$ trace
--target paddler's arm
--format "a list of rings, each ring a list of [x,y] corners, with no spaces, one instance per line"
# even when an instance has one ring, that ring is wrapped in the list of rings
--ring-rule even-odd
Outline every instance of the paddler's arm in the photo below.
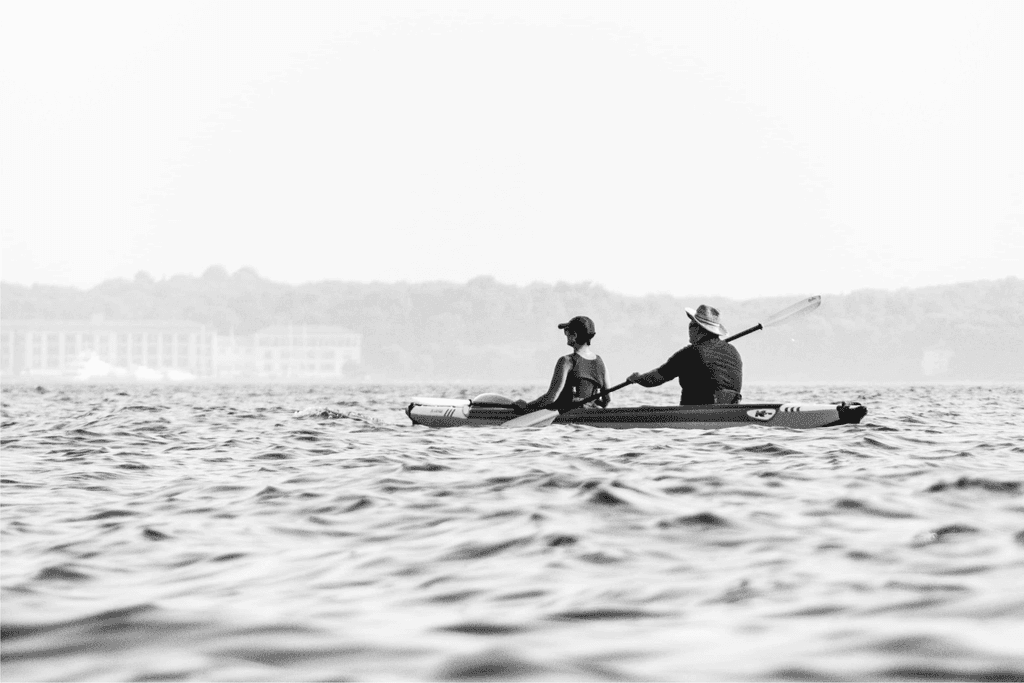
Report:
[[[630,383],[634,383],[647,388],[656,387],[668,381],[659,371],[659,368],[645,373],[633,372],[627,379]]]
[[[566,382],[571,365],[571,359],[567,356],[561,356],[557,362],[552,377],[548,391],[543,395],[529,402],[518,400],[515,403],[519,410],[526,412],[542,409],[548,406],[556,400],[560,394]]]
[[[680,366],[687,357],[695,353],[690,345],[674,354],[662,365],[646,373],[633,373],[626,379],[631,383],[635,383],[647,388],[656,387],[680,376]]]

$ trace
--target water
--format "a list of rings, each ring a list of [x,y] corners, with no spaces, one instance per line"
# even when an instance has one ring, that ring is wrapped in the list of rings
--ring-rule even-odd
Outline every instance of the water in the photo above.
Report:
[[[543,387],[449,386],[243,387],[139,386],[4,387],[2,441],[2,672],[6,680],[420,680],[443,679],[612,680],[921,679],[1022,680],[1024,671],[1024,386],[752,387],[746,400],[860,400],[871,409],[863,424],[800,432],[751,427],[723,431],[605,430],[561,426],[525,431],[482,429],[431,430],[411,426],[400,409],[410,395],[471,396],[484,391],[536,396]],[[618,393],[614,405],[673,401],[670,387],[646,392],[632,386]]]

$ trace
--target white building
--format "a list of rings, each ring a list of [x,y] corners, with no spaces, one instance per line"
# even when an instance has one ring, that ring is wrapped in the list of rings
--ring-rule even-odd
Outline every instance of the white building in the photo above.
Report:
[[[130,372],[140,368],[203,377],[213,376],[215,367],[216,340],[212,330],[195,323],[180,321],[102,321],[5,320],[0,323],[0,373],[8,377],[48,377],[77,376],[90,361]]]
[[[349,362],[361,362],[361,336],[340,327],[315,325],[280,325],[262,329],[254,335],[252,356],[257,376],[271,378],[342,378],[344,370],[344,365]]]
[[[109,376],[148,379],[217,378],[234,379],[342,379],[345,363],[361,361],[361,336],[340,327],[312,325],[286,325],[269,327],[250,335],[217,335],[206,326],[184,321],[97,321],[8,320],[0,322],[0,373],[6,378],[30,378],[59,377],[86,379]]]

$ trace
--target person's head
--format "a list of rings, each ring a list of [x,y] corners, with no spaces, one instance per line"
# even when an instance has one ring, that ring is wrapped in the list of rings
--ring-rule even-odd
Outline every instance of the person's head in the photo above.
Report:
[[[717,309],[702,304],[696,310],[688,308],[684,309],[690,321],[689,326],[689,337],[691,343],[695,343],[700,339],[710,336],[719,337],[726,334],[726,329],[720,324],[720,315]]]
[[[574,343],[581,346],[589,343],[596,333],[596,329],[594,323],[589,317],[583,316],[576,316],[567,322],[559,324],[558,327],[564,331],[566,335],[568,344],[573,345]]]

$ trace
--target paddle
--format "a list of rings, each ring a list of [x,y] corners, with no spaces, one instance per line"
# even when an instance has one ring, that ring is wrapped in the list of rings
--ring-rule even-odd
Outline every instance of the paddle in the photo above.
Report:
[[[821,296],[812,296],[797,303],[769,317],[765,321],[726,338],[722,341],[729,342],[755,332],[778,324],[814,310],[820,306]],[[551,424],[564,411],[548,408],[543,408],[507,421],[500,426],[504,428],[541,427]],[[581,401],[573,403],[571,407],[565,410],[574,409],[626,386],[631,383],[626,381]]]
[[[517,417],[500,424],[501,428],[540,427],[550,425],[563,411],[551,408],[542,408]],[[607,395],[631,383],[627,381],[610,388],[606,391],[593,395],[588,398],[578,402],[574,402],[572,406],[565,410],[570,410]]]
[[[808,313],[819,307],[821,303],[821,296],[812,296],[797,303],[771,316],[763,322],[724,339],[724,341],[729,342],[747,335],[753,332],[773,326],[785,321],[790,320],[800,315]]]

